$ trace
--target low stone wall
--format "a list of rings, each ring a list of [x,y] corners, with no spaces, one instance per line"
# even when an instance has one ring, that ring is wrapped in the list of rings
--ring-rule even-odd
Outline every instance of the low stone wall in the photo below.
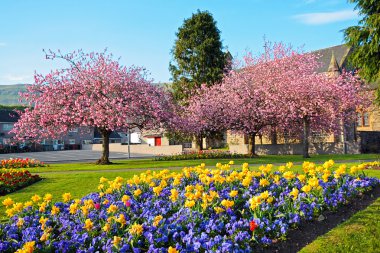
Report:
[[[255,147],[257,155],[298,155],[302,154],[302,144],[264,144],[262,145],[256,145]],[[310,143],[309,150],[309,154],[344,154],[344,148],[343,143],[339,142],[337,143]],[[346,142],[346,154],[360,154],[360,144],[355,142]],[[230,145],[229,149],[231,153],[248,154],[248,144],[242,144],[240,145]]]
[[[178,145],[156,146],[150,146],[147,144],[139,144],[137,145],[130,145],[130,152],[134,154],[155,155],[168,155],[181,154],[183,149],[182,145]],[[110,151],[113,152],[121,152],[128,153],[128,145],[122,145],[119,143],[111,143],[110,146]],[[82,146],[83,151],[84,150],[88,150],[101,151],[102,149],[102,144],[88,144]]]

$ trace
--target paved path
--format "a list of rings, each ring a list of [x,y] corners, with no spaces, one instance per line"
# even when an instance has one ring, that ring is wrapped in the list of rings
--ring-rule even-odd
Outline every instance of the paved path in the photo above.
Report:
[[[38,152],[16,153],[0,154],[0,160],[4,159],[15,158],[31,158],[36,159],[42,161],[46,163],[69,163],[84,162],[95,161],[101,157],[101,151],[83,150],[66,150],[64,151],[54,151]],[[119,160],[128,159],[128,153],[116,152],[110,152],[110,159],[116,160],[115,159]],[[131,153],[131,159],[148,158],[152,158],[153,155]]]

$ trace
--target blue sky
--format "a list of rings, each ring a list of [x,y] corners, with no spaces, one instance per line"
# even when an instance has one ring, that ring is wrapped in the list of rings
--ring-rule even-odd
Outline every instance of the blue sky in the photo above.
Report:
[[[261,51],[264,35],[269,40],[290,43],[296,47],[304,45],[304,50],[310,51],[343,43],[342,29],[356,24],[359,19],[352,4],[348,4],[346,0],[194,0],[138,0],[134,1],[124,0],[64,0],[0,0],[0,84],[31,83],[35,72],[44,73],[61,66],[57,63],[45,60],[42,49],[59,49],[64,52],[80,49],[87,51],[101,51],[105,48],[121,59],[122,64],[144,66],[150,73],[155,82],[168,82],[170,78],[168,67],[171,56],[170,52],[175,40],[175,33],[182,24],[184,19],[190,17],[197,9],[210,11],[217,22],[224,45],[234,57],[240,57],[248,50],[255,53]]]

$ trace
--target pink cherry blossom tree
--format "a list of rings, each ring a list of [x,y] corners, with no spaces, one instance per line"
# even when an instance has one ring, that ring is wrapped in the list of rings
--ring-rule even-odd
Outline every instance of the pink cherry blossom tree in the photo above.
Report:
[[[368,101],[363,83],[353,74],[344,71],[338,78],[333,78],[321,73],[315,73],[318,67],[317,54],[306,54],[280,43],[273,44],[266,42],[264,46],[265,52],[255,57],[248,53],[239,68],[225,76],[222,83],[209,88],[203,88],[201,92],[191,100],[187,109],[193,124],[188,124],[191,131],[200,132],[211,129],[218,130],[227,129],[244,134],[249,136],[250,148],[251,155],[255,156],[255,138],[259,133],[268,136],[273,133],[273,129],[294,133],[298,131],[303,143],[303,156],[308,157],[310,131],[322,131],[328,133],[336,131],[341,127],[341,122],[347,122],[353,119],[356,112],[356,108],[368,106]]]
[[[68,67],[52,71],[46,75],[35,74],[34,83],[28,86],[26,92],[20,94],[23,101],[31,107],[20,113],[21,115],[13,130],[17,139],[32,139],[36,141],[48,138],[54,138],[66,133],[71,129],[77,127],[96,127],[102,135],[103,143],[103,150],[101,158],[96,162],[100,164],[109,164],[109,136],[113,130],[123,130],[136,127],[141,128],[153,128],[159,126],[170,116],[166,109],[171,104],[168,95],[162,90],[154,85],[147,79],[145,69],[138,67],[124,67],[109,54],[105,51],[101,53],[85,53],[80,50],[67,54],[49,51],[46,55],[46,59],[61,59],[68,63]]]

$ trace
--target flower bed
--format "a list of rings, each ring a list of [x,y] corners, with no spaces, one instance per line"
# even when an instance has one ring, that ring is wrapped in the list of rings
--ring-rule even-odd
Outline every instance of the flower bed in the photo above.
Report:
[[[40,167],[44,167],[47,165],[40,161],[39,160],[26,158],[27,159],[15,158],[11,158],[6,160],[1,160],[0,164],[1,166],[0,168],[7,169],[27,168]]]
[[[361,166],[365,169],[380,170],[380,162],[378,161],[373,161],[375,162],[370,162],[364,163],[361,165],[359,166]]]
[[[15,169],[0,169],[0,196],[12,192],[29,185],[41,179],[38,175],[32,175],[29,171],[25,170]]]
[[[304,173],[298,174],[291,171],[292,163],[276,168],[271,165],[262,166],[257,170],[250,170],[245,163],[240,170],[232,170],[228,164],[224,165],[218,164],[216,169],[208,169],[203,164],[194,168],[184,168],[179,174],[165,170],[157,172],[148,171],[128,180],[118,177],[111,182],[105,178],[100,178],[99,192],[90,194],[81,199],[73,200],[68,192],[62,195],[62,202],[52,203],[50,193],[42,197],[35,195],[27,203],[15,203],[9,198],[3,202],[11,219],[7,224],[0,225],[0,252],[13,252],[19,249],[38,249],[37,252],[53,251],[58,252],[199,252],[251,252],[253,248],[274,243],[285,238],[289,230],[296,227],[301,221],[316,219],[324,210],[335,210],[380,184],[379,179],[366,177],[358,165],[348,169],[344,164],[333,170],[333,161],[328,161],[322,167],[306,161],[303,165]]]
[[[244,154],[230,153],[229,151],[215,150],[202,150],[200,151],[192,151],[181,154],[175,155],[170,155],[166,156],[164,155],[155,157],[156,162],[157,161],[164,161],[181,160],[185,160],[206,159],[233,159],[244,158],[248,158],[251,156]]]

